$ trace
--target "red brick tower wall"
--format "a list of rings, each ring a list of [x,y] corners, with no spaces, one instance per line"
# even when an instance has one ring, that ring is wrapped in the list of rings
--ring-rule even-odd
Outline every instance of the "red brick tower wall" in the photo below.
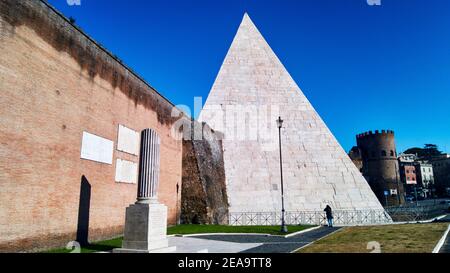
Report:
[[[161,163],[159,201],[168,206],[169,224],[174,224],[179,213],[179,197],[176,193],[177,184],[181,185],[182,142],[171,137],[171,126],[176,120],[170,116],[174,106],[109,53],[72,25],[43,1],[15,0],[0,0],[0,7],[0,252],[11,251],[28,251],[63,246],[76,238],[81,226],[89,227],[88,237],[90,241],[113,237],[122,233],[126,207],[135,201],[138,185],[115,182],[116,158],[138,163],[138,157],[117,150],[118,129],[119,123],[138,132],[149,127],[157,130],[161,138]],[[80,159],[81,144],[83,131],[114,141],[113,165]]]
[[[393,195],[389,195],[387,199],[388,204],[386,204],[386,199],[384,195],[384,191],[397,190],[400,197],[400,203],[404,203],[404,191],[403,186],[400,180],[394,132],[389,130],[381,130],[383,131],[368,132],[357,135],[357,144],[362,156],[363,166],[363,174],[367,179],[372,189],[382,204],[391,206],[399,204],[398,196]]]

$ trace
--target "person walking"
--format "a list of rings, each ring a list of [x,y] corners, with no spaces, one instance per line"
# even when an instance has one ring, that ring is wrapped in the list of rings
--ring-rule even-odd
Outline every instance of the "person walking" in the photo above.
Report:
[[[324,210],[326,213],[326,217],[328,222],[328,226],[330,227],[333,227],[333,215],[331,207],[328,204]]]

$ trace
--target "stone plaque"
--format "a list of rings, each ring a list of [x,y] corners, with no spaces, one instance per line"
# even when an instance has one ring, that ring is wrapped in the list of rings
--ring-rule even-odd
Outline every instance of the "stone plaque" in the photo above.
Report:
[[[137,163],[120,159],[117,159],[116,164],[116,173],[115,178],[116,182],[127,183],[136,184],[137,182],[137,175],[138,167]]]
[[[138,156],[139,154],[139,143],[140,137],[139,133],[122,125],[119,125],[118,134],[117,150]]]
[[[114,142],[110,140],[91,134],[87,132],[83,132],[81,152],[81,158],[107,164],[112,164],[113,156]]]

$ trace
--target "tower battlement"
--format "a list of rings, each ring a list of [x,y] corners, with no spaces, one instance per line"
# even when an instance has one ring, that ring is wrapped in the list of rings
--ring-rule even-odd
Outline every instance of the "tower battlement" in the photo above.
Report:
[[[362,139],[370,137],[380,136],[384,136],[389,135],[394,136],[395,134],[393,130],[377,130],[373,131],[368,131],[357,135],[357,139]]]

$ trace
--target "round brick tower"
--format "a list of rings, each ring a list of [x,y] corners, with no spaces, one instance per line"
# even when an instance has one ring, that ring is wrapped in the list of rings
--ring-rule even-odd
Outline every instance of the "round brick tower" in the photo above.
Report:
[[[357,135],[357,145],[361,153],[363,164],[362,172],[369,184],[381,203],[385,206],[393,206],[405,203],[404,202],[404,189],[399,176],[399,168],[395,143],[394,131],[389,130],[382,130],[374,133],[371,131]],[[385,194],[387,192],[387,197]]]

